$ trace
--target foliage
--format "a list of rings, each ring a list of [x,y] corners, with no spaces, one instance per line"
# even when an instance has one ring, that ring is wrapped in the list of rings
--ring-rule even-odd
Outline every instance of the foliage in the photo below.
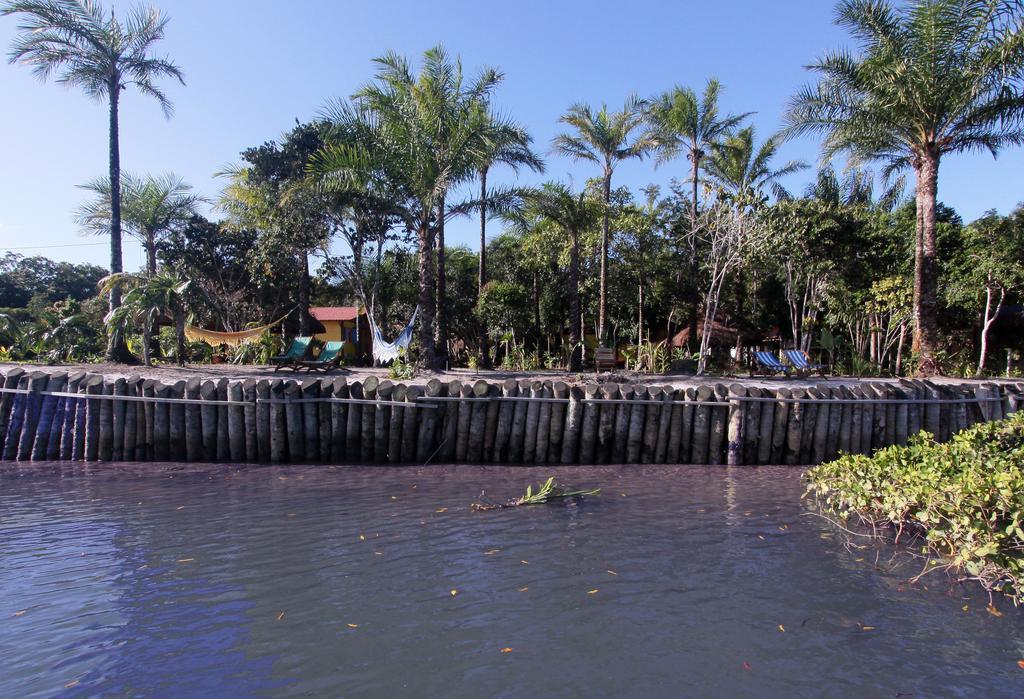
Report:
[[[416,370],[415,363],[411,362],[409,357],[405,351],[402,351],[396,359],[392,361],[388,368],[388,377],[394,380],[410,380],[415,377]]]
[[[471,504],[471,511],[483,511],[501,509],[529,505],[547,504],[557,500],[600,495],[600,489],[569,491],[561,487],[552,476],[543,483],[538,485],[536,492],[533,491],[533,485],[528,485],[524,495],[510,500],[505,503],[487,503],[479,502]]]
[[[673,353],[666,340],[655,343],[647,341],[624,348],[623,353],[626,360],[626,368],[633,371],[660,374],[668,373],[673,359]]]
[[[232,350],[229,356],[229,362],[233,364],[267,365],[270,358],[281,354],[283,350],[283,342],[280,335],[273,334],[267,331],[254,340],[242,343]]]
[[[0,259],[0,308],[18,308],[36,305],[45,305],[68,298],[78,301],[83,301],[96,294],[96,283],[107,273],[104,269],[95,265],[58,262],[39,256],[27,257],[8,251]]]
[[[936,443],[927,432],[915,437],[907,447],[888,447],[871,456],[849,455],[808,471],[808,491],[824,511],[845,521],[851,519],[871,524],[877,533],[879,525],[895,527],[898,541],[906,534],[920,537],[924,552],[944,562],[933,561],[932,569],[942,568],[977,579],[989,590],[1002,589],[1019,603],[1024,593],[1024,415],[1020,411],[1003,421],[979,424],[954,436],[949,443]]]

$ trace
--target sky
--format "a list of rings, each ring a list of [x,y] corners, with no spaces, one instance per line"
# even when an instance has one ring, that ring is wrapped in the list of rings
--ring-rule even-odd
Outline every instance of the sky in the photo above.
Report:
[[[522,175],[517,182],[528,185],[552,178],[572,181],[579,188],[597,167],[550,154],[550,140],[562,130],[557,118],[575,101],[618,108],[631,92],[646,98],[679,84],[699,90],[712,75],[725,85],[720,105],[725,113],[757,112],[750,120],[761,139],[779,129],[786,103],[799,86],[813,79],[804,66],[825,51],[853,44],[832,22],[833,6],[828,0],[721,0],[714,2],[519,0],[509,3],[400,0],[355,3],[348,0],[156,0],[171,20],[157,52],[170,57],[184,70],[186,85],[165,83],[176,112],[168,121],[154,101],[129,90],[121,103],[121,161],[123,170],[137,174],[175,172],[213,201],[225,183],[213,174],[238,160],[241,150],[279,137],[296,123],[314,118],[329,99],[348,96],[373,77],[372,59],[391,49],[416,61],[425,49],[442,42],[472,72],[487,64],[501,69],[507,77],[496,93],[495,105],[527,127],[548,164],[546,175]],[[83,237],[74,224],[73,211],[88,198],[78,186],[107,172],[107,110],[78,91],[36,79],[27,68],[4,62],[0,64],[0,250],[103,265],[109,263],[107,238]],[[1024,150],[1005,151],[997,161],[984,154],[953,155],[942,162],[939,197],[970,222],[991,208],[1005,214],[1023,199]],[[656,167],[651,160],[625,162],[616,169],[613,184],[634,189],[687,176],[684,159]],[[818,165],[819,142],[803,137],[784,145],[778,163],[797,158]],[[464,219],[451,223],[446,232],[448,242],[477,248],[478,223]],[[145,260],[139,243],[125,239],[125,270],[139,269]],[[0,18],[0,45],[6,54],[16,33],[17,17]],[[791,191],[801,192],[814,175],[811,168],[784,181]],[[489,179],[495,185],[515,182],[514,175],[498,168]],[[115,1],[112,6],[123,13],[130,3]]]

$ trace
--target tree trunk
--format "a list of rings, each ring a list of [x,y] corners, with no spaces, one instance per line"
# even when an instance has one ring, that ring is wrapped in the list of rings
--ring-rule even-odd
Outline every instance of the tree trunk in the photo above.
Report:
[[[185,326],[185,316],[183,311],[179,310],[175,312],[175,322],[177,341],[177,361],[179,366],[184,366],[185,362],[186,347]]]
[[[423,364],[430,369],[438,369],[438,364],[434,340],[433,328],[435,315],[434,282],[432,251],[433,238],[427,221],[420,223],[420,228],[417,235],[418,240],[419,272],[419,337]]]
[[[487,192],[486,188],[487,180],[487,168],[482,168],[479,173],[480,183],[480,248],[478,260],[478,295],[477,300],[478,306],[485,285],[487,281],[486,250]],[[479,349],[481,364],[486,369],[492,368],[489,343],[488,328],[485,320],[480,319]]]
[[[697,277],[698,270],[696,230],[697,226],[698,198],[698,186],[700,159],[700,152],[697,144],[692,144],[690,160],[692,165],[691,172],[692,189],[691,194],[690,226],[689,239],[689,264],[690,280],[694,293],[688,321],[689,331],[689,344],[696,338],[698,330],[698,323],[699,305],[697,297],[698,290]]]
[[[936,208],[939,155],[933,152],[924,153],[916,170],[917,177],[918,245],[915,256],[915,270],[914,299],[915,334],[914,345],[920,355],[919,372],[926,375],[937,373],[939,369],[934,356],[939,344],[937,320],[938,304],[938,257],[936,233]]]
[[[580,355],[582,330],[580,312],[579,283],[579,245],[578,232],[574,230],[570,232],[572,241],[570,267],[569,311],[570,321],[570,350],[569,367],[570,371],[579,371],[582,363]]]
[[[146,231],[146,243],[145,243],[147,258],[147,269],[150,275],[155,275],[157,269],[156,246],[155,232],[150,230]]]
[[[122,249],[120,168],[118,110],[119,106],[120,76],[115,74],[108,82],[109,104],[109,172],[111,213],[110,226],[110,274],[123,272]],[[108,361],[127,363],[134,359],[128,350],[123,333],[115,329],[109,336],[105,356]],[[121,306],[122,293],[119,285],[112,285],[109,297],[109,310],[112,311]]]
[[[987,359],[989,331],[1000,311],[1005,299],[1005,289],[1000,286],[1000,297],[993,310],[993,298],[992,277],[990,273],[989,278],[989,282],[986,287],[986,300],[980,342],[979,360],[976,372],[976,377],[981,377],[984,371]]]
[[[299,336],[309,337],[312,333],[309,311],[310,303],[310,276],[309,269],[308,256],[307,251],[303,250],[299,252],[300,256],[300,277],[298,281],[299,328]]]
[[[597,341],[599,345],[603,345],[605,340],[605,329],[607,306],[607,288],[610,222],[610,199],[612,170],[607,164],[605,168],[603,187],[604,201],[603,224],[601,241],[598,322],[598,334]]]
[[[445,197],[443,193],[439,198],[437,206],[436,238],[437,256],[436,311],[438,355],[439,368],[446,368],[449,360],[448,353],[448,327],[446,301],[446,261],[445,238]]]

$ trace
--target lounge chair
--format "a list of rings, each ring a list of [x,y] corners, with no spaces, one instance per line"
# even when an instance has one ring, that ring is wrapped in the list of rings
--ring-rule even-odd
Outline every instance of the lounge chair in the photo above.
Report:
[[[781,373],[788,377],[790,371],[790,367],[783,364],[776,355],[767,351],[754,351],[754,357],[755,361],[750,370],[750,375],[753,379],[756,373],[764,374],[770,376]]]
[[[598,347],[595,350],[594,356],[595,368],[597,372],[606,371],[614,371],[617,367],[617,353],[615,348]]]
[[[809,358],[803,351],[797,350],[786,350],[785,353],[787,359],[794,369],[802,375],[808,376],[816,372],[820,374],[822,378],[826,378],[827,365],[815,363],[811,362]]]
[[[340,365],[342,359],[345,341],[328,341],[323,347],[315,360],[304,360],[299,363],[301,368],[305,368],[308,372],[317,371],[322,371],[326,372]]]
[[[269,358],[269,363],[275,366],[275,372],[283,368],[289,368],[294,371],[301,367],[301,362],[307,359],[311,351],[313,338],[304,336],[300,336],[294,338],[286,352],[280,355]]]

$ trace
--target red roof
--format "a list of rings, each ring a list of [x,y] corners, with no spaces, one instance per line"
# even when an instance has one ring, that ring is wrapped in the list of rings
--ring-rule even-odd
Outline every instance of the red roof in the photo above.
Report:
[[[360,314],[361,309],[354,306],[337,306],[333,307],[310,307],[309,312],[316,319],[320,321],[350,321],[355,319]]]

